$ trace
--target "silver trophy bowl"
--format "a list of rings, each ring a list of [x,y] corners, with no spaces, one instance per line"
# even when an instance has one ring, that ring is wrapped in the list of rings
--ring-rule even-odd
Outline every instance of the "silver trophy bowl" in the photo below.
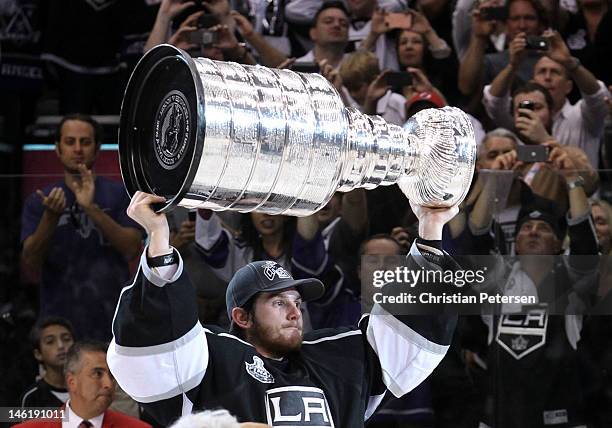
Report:
[[[323,208],[336,191],[346,192],[362,187],[368,189],[397,183],[409,199],[422,206],[447,207],[462,201],[470,187],[476,155],[474,135],[470,120],[461,110],[450,107],[424,110],[412,117],[403,128],[386,122],[380,116],[367,116],[352,108],[346,108],[334,87],[323,76],[191,57],[186,52],[169,45],[160,45],[147,53],[138,64],[131,77],[122,104],[119,138],[120,164],[124,182],[130,196],[138,190],[166,197],[167,203],[157,208],[163,212],[177,205],[190,208],[304,216]]]

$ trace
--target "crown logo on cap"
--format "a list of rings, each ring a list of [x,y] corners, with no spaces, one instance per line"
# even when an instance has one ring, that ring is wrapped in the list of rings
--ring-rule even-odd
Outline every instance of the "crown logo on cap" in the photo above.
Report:
[[[280,279],[292,279],[291,275],[281,266],[275,262],[271,261],[264,262],[263,271],[264,274],[268,280],[273,281],[277,277]]]

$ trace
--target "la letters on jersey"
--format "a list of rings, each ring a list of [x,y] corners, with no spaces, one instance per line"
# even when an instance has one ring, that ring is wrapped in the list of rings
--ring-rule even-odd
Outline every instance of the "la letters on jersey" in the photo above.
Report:
[[[334,427],[329,406],[324,393],[321,389],[315,387],[295,386],[290,386],[271,389],[266,391],[265,401],[267,417],[267,423],[275,428],[305,427],[316,428],[321,428]]]
[[[535,308],[530,310],[526,314],[518,315],[504,315],[500,317],[496,339],[499,345],[517,360],[522,358],[546,344],[546,334],[548,322],[548,316],[545,308]]]

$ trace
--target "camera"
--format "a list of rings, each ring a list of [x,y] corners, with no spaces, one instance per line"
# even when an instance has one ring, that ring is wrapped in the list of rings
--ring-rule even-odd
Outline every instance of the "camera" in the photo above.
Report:
[[[218,37],[217,33],[206,29],[202,29],[192,32],[190,35],[190,42],[194,44],[205,46],[209,46],[214,44],[218,42]]]
[[[526,43],[526,49],[530,50],[545,51],[549,49],[549,41],[545,37],[535,36],[527,36]]]
[[[401,88],[412,84],[412,77],[411,73],[407,72],[389,72],[385,74],[385,80],[386,84],[394,88]]]
[[[543,162],[548,162],[548,147],[539,145],[518,145],[517,148],[517,160],[522,161],[526,163]]]
[[[535,104],[534,102],[529,100],[525,100],[518,103],[518,109],[527,109],[533,111],[535,110]],[[519,117],[529,117],[523,113],[519,113]]]
[[[485,7],[480,9],[480,14],[483,19],[489,21],[506,21],[508,17],[508,9],[505,7]]]
[[[197,21],[196,25],[198,29],[206,29],[214,26],[220,24],[220,20],[215,15],[211,14],[202,14],[197,20]]]

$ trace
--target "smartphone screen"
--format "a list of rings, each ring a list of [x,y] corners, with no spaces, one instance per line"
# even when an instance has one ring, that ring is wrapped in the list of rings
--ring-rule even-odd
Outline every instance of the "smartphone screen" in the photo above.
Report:
[[[548,149],[546,146],[536,145],[518,145],[517,148],[517,160],[522,161],[526,163],[543,162],[548,162]]]
[[[200,30],[194,31],[189,35],[190,43],[199,45],[208,46],[217,43],[217,33],[206,29],[202,29]]]
[[[541,51],[545,51],[549,49],[549,41],[545,37],[535,36],[527,36],[526,45],[525,49]]]
[[[400,88],[412,85],[412,77],[411,73],[407,72],[389,72],[385,74],[385,82],[390,86],[394,88]]]
[[[403,13],[390,13],[385,16],[385,23],[389,29],[410,29],[412,26],[412,15]]]

